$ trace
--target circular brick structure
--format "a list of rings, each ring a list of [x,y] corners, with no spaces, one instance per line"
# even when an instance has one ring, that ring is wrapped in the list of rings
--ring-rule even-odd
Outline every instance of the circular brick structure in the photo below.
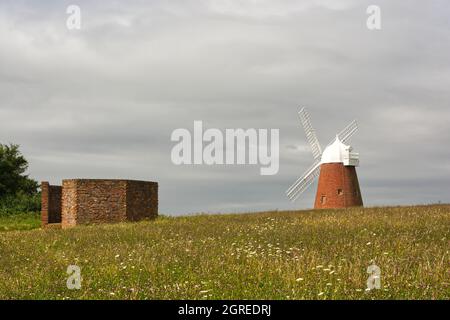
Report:
[[[342,208],[356,206],[363,206],[363,203],[356,171],[355,166],[346,166],[342,163],[323,163],[320,167],[320,173],[314,208],[320,209],[323,208]]]

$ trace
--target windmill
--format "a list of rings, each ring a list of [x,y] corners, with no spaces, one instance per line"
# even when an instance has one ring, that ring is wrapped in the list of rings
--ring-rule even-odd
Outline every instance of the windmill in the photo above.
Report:
[[[310,168],[285,192],[291,201],[295,201],[314,181],[319,175],[319,179],[315,201],[314,208],[340,208],[354,206],[362,206],[363,204],[355,167],[359,165],[359,153],[352,152],[353,148],[345,144],[358,129],[356,120],[353,120],[349,125],[336,135],[335,139],[325,148],[323,152],[311,123],[309,114],[304,107],[298,113],[308,141],[311,147],[314,161]]]

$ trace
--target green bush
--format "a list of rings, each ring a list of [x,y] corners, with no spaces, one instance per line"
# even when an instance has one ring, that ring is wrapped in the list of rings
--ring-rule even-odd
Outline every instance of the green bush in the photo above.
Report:
[[[0,199],[0,215],[11,215],[27,213],[38,213],[41,209],[41,202],[40,193],[30,195],[19,191],[16,195],[9,195],[4,197]]]
[[[0,143],[0,216],[5,216],[18,215],[32,213],[37,214],[40,210],[40,195],[38,192],[38,183],[34,180],[28,177],[26,173],[28,166],[28,162],[19,150],[19,146],[14,144],[5,145]]]
[[[28,166],[28,162],[19,150],[19,145],[11,144],[8,145],[0,143],[0,200],[7,196],[16,195],[21,192],[30,195],[36,194],[38,187],[38,183],[34,180],[28,177],[26,173]]]

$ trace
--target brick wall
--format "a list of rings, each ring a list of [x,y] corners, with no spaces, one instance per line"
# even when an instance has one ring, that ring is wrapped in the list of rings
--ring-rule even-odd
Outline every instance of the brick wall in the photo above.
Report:
[[[61,202],[62,190],[61,186],[50,185],[49,182],[41,182],[41,222],[43,227],[47,226],[50,223],[61,223],[61,212],[62,214],[61,206]]]
[[[126,203],[127,220],[134,221],[139,220],[143,218],[153,218],[157,217],[158,213],[158,185],[156,182],[134,181],[127,181]]]
[[[355,167],[353,166],[345,166],[341,163],[326,163],[321,165],[319,179],[314,208],[342,208],[356,206],[362,206],[363,203],[358,180]]]
[[[154,182],[137,181],[129,180],[110,180],[88,179],[63,180],[62,211],[62,227],[65,228],[81,224],[86,224],[110,222],[120,222],[129,220],[136,221],[145,218],[152,218],[157,216],[158,212],[158,184]]]
[[[62,195],[62,227],[64,228],[76,225],[77,217],[77,180],[63,180],[62,187],[63,190]]]

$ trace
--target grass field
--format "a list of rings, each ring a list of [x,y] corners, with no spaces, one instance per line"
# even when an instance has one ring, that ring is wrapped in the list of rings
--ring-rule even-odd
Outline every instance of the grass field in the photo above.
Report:
[[[39,228],[41,225],[40,216],[35,213],[31,213],[27,214],[7,215],[0,215],[0,231],[19,230],[29,230]]]
[[[450,225],[450,205],[436,206],[402,207],[288,212],[274,212],[234,215],[205,215],[171,218],[161,217],[154,221],[98,226],[85,226],[64,230],[0,231],[0,298],[5,299],[269,299],[450,299],[449,241]],[[82,286],[80,290],[66,289],[67,267],[74,264],[81,268]],[[381,270],[381,289],[366,291],[367,269],[374,262]]]

